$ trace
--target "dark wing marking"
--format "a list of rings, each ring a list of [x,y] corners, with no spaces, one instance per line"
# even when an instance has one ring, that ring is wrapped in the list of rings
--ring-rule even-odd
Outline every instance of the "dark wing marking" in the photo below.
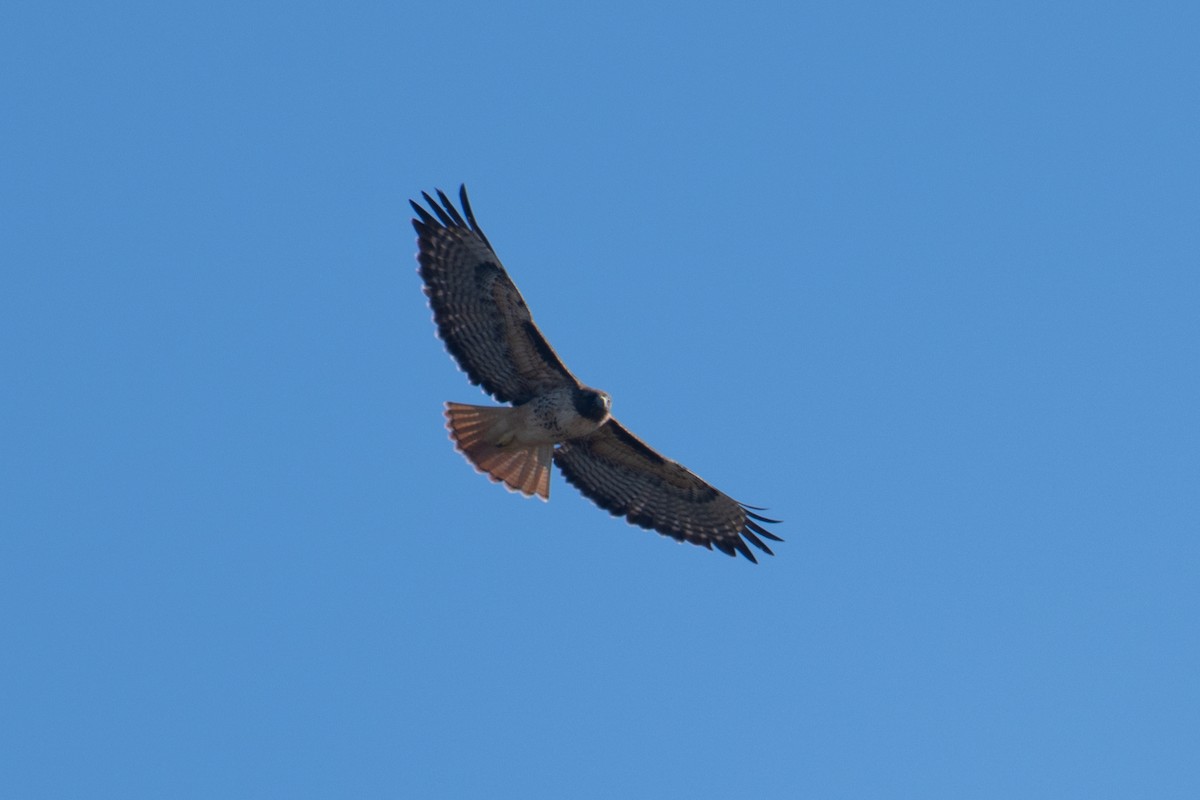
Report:
[[[550,389],[581,385],[567,369],[534,324],[529,309],[474,218],[464,185],[459,192],[465,218],[440,189],[436,200],[423,192],[429,210],[410,200],[418,218],[411,220],[418,235],[419,272],[435,318],[438,334],[469,379],[501,402],[521,403]]]
[[[774,554],[759,536],[775,541],[783,541],[759,524],[779,522],[758,515],[712,486],[679,464],[660,455],[613,419],[588,436],[564,442],[555,451],[554,460],[568,481],[599,506],[637,525],[683,541],[719,550],[733,557],[739,552],[754,563],[758,561],[746,545],[746,540],[770,556]]]

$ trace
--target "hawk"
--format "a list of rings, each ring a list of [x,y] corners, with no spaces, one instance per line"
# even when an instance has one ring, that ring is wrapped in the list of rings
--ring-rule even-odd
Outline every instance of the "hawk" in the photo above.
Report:
[[[527,305],[475,219],[464,184],[460,189],[461,213],[440,189],[435,198],[422,192],[427,208],[410,200],[417,217],[411,221],[418,235],[419,271],[439,335],[470,381],[507,406],[481,406],[447,402],[444,413],[454,445],[477,470],[514,491],[548,500],[551,464],[556,464],[568,482],[602,508],[640,527],[680,540],[758,562],[746,542],[773,556],[763,539],[783,541],[760,524],[780,522],[754,513],[763,509],[738,503],[681,465],[660,455],[612,417],[609,394],[584,385],[570,372],[535,325]]]

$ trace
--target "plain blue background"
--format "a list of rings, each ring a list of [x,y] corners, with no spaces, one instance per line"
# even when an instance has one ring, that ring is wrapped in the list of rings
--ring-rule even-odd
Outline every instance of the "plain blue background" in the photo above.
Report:
[[[16,2],[0,13],[0,80],[3,90],[0,490],[0,795],[7,797],[1056,797],[1200,797],[1200,14],[1193,3],[319,4]],[[552,343],[580,378],[613,394],[617,416],[647,441],[743,501],[769,507],[787,541],[757,567],[632,528],[593,507],[556,474],[550,504],[517,498],[475,474],[451,448],[441,422],[442,401],[484,402],[436,341],[416,272],[408,198],[467,182],[478,217]]]

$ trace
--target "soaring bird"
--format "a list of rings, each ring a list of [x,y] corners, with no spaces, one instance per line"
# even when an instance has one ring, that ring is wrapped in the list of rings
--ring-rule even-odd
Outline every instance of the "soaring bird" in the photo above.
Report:
[[[448,402],[445,408],[448,429],[457,448],[477,470],[514,491],[548,500],[551,464],[556,464],[568,482],[602,508],[639,526],[673,538],[758,562],[747,543],[770,555],[774,554],[763,540],[783,541],[760,524],[780,522],[753,513],[762,509],[735,501],[681,465],[660,455],[612,417],[609,394],[584,385],[568,370],[536,326],[526,304],[476,220],[464,185],[460,189],[461,213],[441,189],[435,198],[422,192],[426,207],[410,200],[417,217],[411,221],[418,235],[418,266],[440,338],[471,381],[506,406],[482,406]]]

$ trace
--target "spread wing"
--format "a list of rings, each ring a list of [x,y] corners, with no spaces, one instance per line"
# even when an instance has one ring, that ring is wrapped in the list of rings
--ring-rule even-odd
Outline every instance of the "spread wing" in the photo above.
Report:
[[[418,235],[419,272],[432,309],[438,333],[469,379],[498,400],[518,404],[550,389],[581,386],[576,378],[570,373],[534,324],[529,309],[474,218],[464,184],[460,191],[462,214],[440,189],[436,200],[423,192],[428,210],[414,201],[409,201],[419,218],[411,220]]]
[[[759,536],[775,541],[783,541],[759,524],[779,522],[758,515],[712,486],[679,464],[660,455],[613,419],[585,438],[563,442],[555,451],[554,460],[569,482],[601,507],[639,526],[733,556],[740,553],[753,562],[758,561],[747,546],[747,541],[769,555],[774,554]]]

